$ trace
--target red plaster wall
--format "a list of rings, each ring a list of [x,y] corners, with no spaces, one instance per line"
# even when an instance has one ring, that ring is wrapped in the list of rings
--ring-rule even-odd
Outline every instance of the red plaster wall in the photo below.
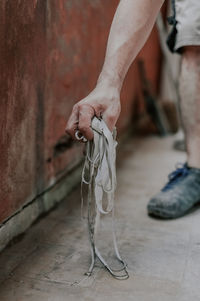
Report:
[[[82,152],[81,145],[68,142],[68,148],[63,150],[55,151],[55,147],[64,134],[65,125],[74,103],[86,95],[94,86],[103,62],[104,52],[109,29],[118,0],[25,0],[0,0],[0,65],[1,69],[0,84],[0,136],[0,223],[6,219],[56,181],[67,170],[73,167],[79,159]],[[127,76],[122,93],[122,112],[118,125],[120,131],[124,131],[131,121],[134,102],[139,100],[140,86],[136,63],[134,63]],[[149,76],[157,88],[160,62],[160,52],[158,44],[157,33],[153,31],[151,38],[141,54],[145,59]]]

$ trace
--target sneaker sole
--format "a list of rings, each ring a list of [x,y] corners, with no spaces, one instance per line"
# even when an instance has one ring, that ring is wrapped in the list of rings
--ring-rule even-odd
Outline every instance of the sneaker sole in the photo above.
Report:
[[[181,213],[176,214],[172,214],[172,213],[173,212],[161,209],[160,209],[157,207],[152,207],[148,208],[148,215],[154,217],[165,219],[173,219],[181,217],[189,213],[194,211],[196,206],[198,206],[200,203],[200,201],[199,201],[196,203],[191,207],[187,210]]]

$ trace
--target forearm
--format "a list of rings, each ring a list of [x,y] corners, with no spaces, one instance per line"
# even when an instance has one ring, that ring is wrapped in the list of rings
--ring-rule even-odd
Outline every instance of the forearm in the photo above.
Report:
[[[102,117],[111,131],[113,130],[120,113],[120,92],[123,81],[129,67],[144,44],[151,31],[158,12],[164,0],[121,0],[115,15],[111,28],[106,51],[105,61],[95,89],[86,97],[80,101],[74,106],[66,127],[66,132],[74,138],[76,130],[78,130],[89,140],[93,139],[93,132],[91,129],[91,121],[94,116]]]
[[[156,17],[164,1],[165,0],[121,0],[114,17],[109,36],[106,53],[104,64],[98,80],[98,84],[108,84],[120,90],[125,76],[131,64],[146,41],[150,33],[155,22]]]

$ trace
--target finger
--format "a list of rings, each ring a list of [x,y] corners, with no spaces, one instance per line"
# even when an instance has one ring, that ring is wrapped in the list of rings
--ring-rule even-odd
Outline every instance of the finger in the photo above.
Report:
[[[75,105],[73,108],[72,112],[68,120],[65,131],[66,131],[66,133],[70,135],[73,139],[77,139],[75,137],[75,131],[77,130],[78,126],[78,106]]]
[[[93,132],[91,128],[91,121],[95,114],[94,109],[91,105],[85,104],[83,104],[79,106],[79,120],[78,127],[80,131],[87,140],[92,140],[93,138]]]

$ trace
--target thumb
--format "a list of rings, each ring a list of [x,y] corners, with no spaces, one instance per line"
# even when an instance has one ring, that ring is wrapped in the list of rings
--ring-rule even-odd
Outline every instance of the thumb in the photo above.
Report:
[[[108,109],[103,113],[102,117],[107,126],[111,132],[114,130],[115,126],[119,116],[119,112],[117,111],[116,113],[116,110],[111,110],[110,108]]]

